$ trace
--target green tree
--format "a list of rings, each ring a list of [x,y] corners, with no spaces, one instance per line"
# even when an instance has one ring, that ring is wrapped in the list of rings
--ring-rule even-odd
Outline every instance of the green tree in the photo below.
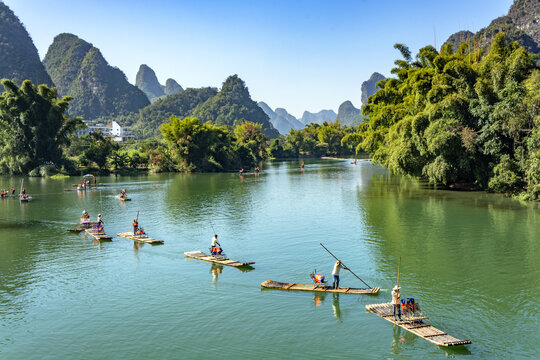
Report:
[[[51,163],[59,166],[64,162],[62,149],[69,144],[70,140],[69,136],[81,122],[79,118],[67,118],[64,114],[68,107],[69,97],[59,98],[55,88],[50,88],[45,85],[35,86],[28,80],[24,81],[19,89],[14,82],[7,80],[1,80],[5,90],[0,97],[0,173],[19,174],[26,174],[33,169],[41,165]]]

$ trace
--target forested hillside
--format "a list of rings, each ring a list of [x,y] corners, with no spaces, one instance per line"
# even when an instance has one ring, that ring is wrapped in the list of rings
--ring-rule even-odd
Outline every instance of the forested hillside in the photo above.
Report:
[[[86,119],[93,119],[103,116],[117,115],[140,110],[149,104],[149,100],[143,92],[128,82],[126,76],[120,69],[110,66],[104,58],[99,50],[87,42],[72,34],[63,33],[55,37],[54,41],[49,48],[44,60],[44,65],[57,87],[60,95],[73,97],[69,107],[68,114],[72,116],[80,116]]]
[[[0,79],[5,78],[12,80],[19,85],[25,80],[29,80],[34,84],[46,84],[52,87],[53,83],[40,60],[37,50],[33,42],[28,33],[18,18],[9,7],[0,1]]]
[[[279,136],[279,132],[270,124],[268,116],[264,112],[250,96],[248,89],[243,81],[236,75],[232,75],[227,78],[218,94],[195,108],[192,114],[203,122],[210,121],[218,125],[224,125],[235,126],[240,124],[245,121],[253,122],[262,125],[262,130],[268,137],[273,138]]]

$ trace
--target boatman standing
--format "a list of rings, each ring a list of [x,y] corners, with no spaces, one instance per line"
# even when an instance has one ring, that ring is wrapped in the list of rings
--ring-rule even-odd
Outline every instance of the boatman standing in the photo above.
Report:
[[[393,289],[392,294],[392,303],[394,311],[394,321],[396,321],[396,313],[400,321],[402,320],[401,315],[400,295],[399,292],[400,288],[397,284]]]
[[[214,255],[219,254],[217,255],[221,255],[222,251],[221,245],[220,244],[217,240],[219,235],[215,234],[212,239],[211,248],[211,253]]]
[[[341,260],[337,260],[335,264],[332,272],[333,278],[333,288],[335,289],[339,288],[339,281],[340,281],[339,277],[340,269],[342,268],[348,270],[341,262]]]
[[[102,218],[102,214],[98,214],[97,220],[98,226],[102,226],[103,224]]]

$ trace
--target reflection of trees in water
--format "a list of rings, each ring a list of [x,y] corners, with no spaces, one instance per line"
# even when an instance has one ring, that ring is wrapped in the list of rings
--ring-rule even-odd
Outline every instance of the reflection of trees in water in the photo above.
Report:
[[[32,222],[12,221],[0,220],[0,231],[2,235],[0,242],[0,304],[7,319],[16,321],[24,318],[24,307],[27,302],[19,300],[19,296],[23,296],[27,289],[39,279],[32,275],[36,268],[40,252],[40,244],[27,233],[30,231],[34,231],[37,224]],[[18,201],[12,200],[19,207]]]
[[[363,211],[366,225],[370,232],[371,246],[376,262],[386,269],[389,277],[395,276],[398,256],[403,256],[406,272],[415,272],[418,281],[431,281],[433,275],[449,282],[470,281],[473,277],[485,284],[491,283],[490,291],[511,293],[516,275],[529,277],[523,284],[534,282],[534,269],[540,261],[536,240],[540,234],[540,213],[536,204],[523,205],[514,200],[482,192],[465,192],[436,190],[419,182],[402,177],[388,176],[373,176],[366,187],[357,191],[358,202]],[[504,267],[508,270],[504,275],[493,278],[493,274],[501,272]]]
[[[185,219],[198,220],[207,223],[213,219],[224,218],[230,221],[243,223],[250,217],[252,210],[253,185],[257,185],[252,181],[240,182],[239,175],[231,173],[219,174],[198,174],[176,175],[166,189],[166,195],[164,199],[166,212]]]

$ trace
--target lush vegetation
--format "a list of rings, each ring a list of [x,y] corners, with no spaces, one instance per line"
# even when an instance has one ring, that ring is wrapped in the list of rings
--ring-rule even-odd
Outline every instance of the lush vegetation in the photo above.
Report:
[[[168,145],[168,152],[164,156],[171,160],[165,170],[190,171],[222,171],[237,170],[244,167],[249,168],[255,167],[260,161],[266,158],[267,137],[262,132],[262,125],[249,122],[244,122],[235,127],[233,131],[227,126],[216,125],[209,122],[203,123],[195,117],[188,117],[181,119],[173,116],[168,123],[161,125],[161,131],[164,139]]]
[[[135,115],[135,127],[140,137],[145,138],[159,135],[159,128],[164,123],[173,115],[182,118],[190,116],[195,108],[217,94],[217,89],[206,87],[207,88],[194,89],[190,88],[183,91],[157,100],[150,105],[140,110],[139,114]]]
[[[474,53],[464,42],[454,53],[451,44],[446,44],[439,52],[431,46],[422,47],[414,60],[407,47],[400,44],[395,45],[404,58],[395,62],[396,66],[391,72],[397,76],[380,82],[382,88],[370,98],[362,111],[367,121],[360,125],[356,137],[361,140],[360,147],[373,154],[374,159],[395,172],[425,178],[434,184],[451,185],[462,184],[499,192],[524,193],[524,197],[538,198],[540,187],[540,72],[535,63],[535,56],[528,53],[515,42],[507,44],[503,33],[498,33],[495,38],[490,50],[484,57],[482,51]]]
[[[269,118],[264,112],[250,96],[248,89],[243,81],[236,75],[228,77],[223,84],[222,88],[216,95],[196,107],[193,111],[192,115],[198,118],[203,122],[210,121],[218,125],[223,125],[236,126],[247,121],[257,123],[262,125],[262,131],[271,138],[279,137],[279,132],[270,124]]]
[[[26,174],[34,171],[41,172],[40,166],[64,167],[64,170],[69,170],[70,166],[64,159],[62,150],[64,146],[69,145],[70,140],[69,136],[81,122],[77,119],[72,119],[65,116],[70,98],[58,98],[55,88],[50,88],[45,85],[35,86],[28,80],[24,81],[20,88],[13,82],[9,80],[3,80],[2,84],[5,90],[0,97],[0,174]]]
[[[360,149],[357,144],[351,136],[354,134],[353,128],[345,127],[341,126],[338,120],[334,122],[325,122],[321,125],[314,123],[308,124],[304,129],[296,130],[292,130],[284,137],[272,140],[268,151],[273,158],[288,158],[302,156],[322,157],[323,156],[348,156],[359,153]]]

